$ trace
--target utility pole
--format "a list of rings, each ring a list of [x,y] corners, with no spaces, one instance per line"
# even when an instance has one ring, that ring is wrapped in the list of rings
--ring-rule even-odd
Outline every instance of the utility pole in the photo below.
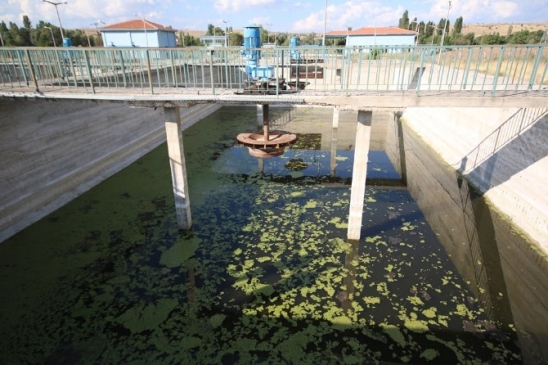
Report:
[[[99,24],[103,24],[104,25],[105,23],[99,20],[95,21],[97,22],[91,23],[91,25],[94,25],[96,30],[96,37],[99,34],[98,27]],[[99,42],[96,43],[99,44]]]
[[[67,1],[59,2],[54,2],[47,0],[42,0],[42,2],[48,3],[55,6],[55,8],[57,15],[58,18],[60,31],[63,42],[64,40],[64,35],[60,17],[58,10],[58,6],[64,4],[68,4],[68,2]]]
[[[228,36],[227,23],[229,22],[221,19],[225,26],[225,47],[229,46],[228,45],[228,41],[227,34]]]
[[[45,29],[49,29],[49,31],[50,31],[54,46],[55,47],[57,47],[53,32],[52,28],[47,26],[44,26]]]
[[[324,26],[323,35],[323,39],[322,43],[324,48],[326,44],[326,34],[327,16],[327,0],[325,0],[324,15]]]
[[[442,34],[441,43],[440,41],[440,46],[443,46],[444,44],[444,39],[446,31],[446,30],[448,23],[448,19],[451,6],[451,1],[449,1],[448,12],[447,11],[447,16],[444,28]]]
[[[440,44],[440,51],[438,55],[438,63],[439,63],[441,56],[441,51],[442,51],[441,47],[442,47],[444,43],[444,39],[446,31],[446,29],[448,25],[448,19],[451,6],[451,1],[449,1],[447,16],[444,28],[442,34],[442,36]]]

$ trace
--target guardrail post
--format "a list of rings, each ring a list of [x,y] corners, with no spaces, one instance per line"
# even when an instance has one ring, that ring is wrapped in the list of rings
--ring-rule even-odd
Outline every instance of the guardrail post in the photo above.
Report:
[[[535,61],[528,86],[528,90],[531,90],[533,87],[537,73],[538,73],[538,68],[541,62],[543,53],[543,46],[538,46],[538,50],[537,55],[535,59]]]
[[[467,62],[465,68],[464,78],[464,82],[462,86],[462,89],[466,89],[468,80],[469,71],[472,60],[473,52],[474,52],[472,48],[469,48],[468,51],[468,57]]]
[[[76,77],[76,74],[74,66],[74,62],[72,58],[72,51],[68,50],[66,51],[64,51],[67,56],[67,58],[63,57],[64,62],[68,61],[71,69],[71,73],[73,77],[74,82],[74,86],[77,87],[78,85],[78,81]],[[67,79],[68,81],[68,77],[67,75]]]
[[[31,59],[30,54],[30,52],[27,48],[26,52],[26,56],[29,64],[29,67],[33,81],[35,86],[35,90],[36,92],[40,92],[35,73],[34,66]]]
[[[494,96],[496,91],[496,87],[498,82],[498,78],[504,54],[505,48],[505,46],[502,46],[500,50],[499,58],[497,64],[493,81],[492,91],[491,92],[491,96]]]
[[[91,69],[87,50],[84,50],[84,58],[87,70],[89,76],[89,80],[93,95],[94,93],[95,95],[95,90],[93,80],[92,70]]]
[[[21,53],[19,50],[14,51],[16,52],[19,63],[21,70],[25,83],[28,87],[29,84],[29,81],[27,76],[27,72],[25,68],[22,60]]]
[[[125,88],[127,88],[127,82],[125,69],[125,65],[122,51],[119,51],[119,55],[121,64],[121,68],[123,79],[123,83]]]
[[[149,83],[151,94],[154,94],[152,79],[151,72],[151,67],[150,63],[149,52],[147,48],[145,51],[147,66],[147,71]]]
[[[416,91],[417,96],[420,92],[421,85],[422,81],[423,72],[425,68],[424,66],[424,62],[425,48],[422,48],[421,51],[421,57],[419,70],[417,86]]]
[[[170,50],[169,52],[170,60],[171,67],[172,81],[174,87],[178,87],[177,82],[177,73],[176,69],[173,55],[173,51]]]
[[[210,76],[211,84],[212,94],[215,95],[214,76],[213,71],[213,50],[210,50],[209,52],[209,56]]]

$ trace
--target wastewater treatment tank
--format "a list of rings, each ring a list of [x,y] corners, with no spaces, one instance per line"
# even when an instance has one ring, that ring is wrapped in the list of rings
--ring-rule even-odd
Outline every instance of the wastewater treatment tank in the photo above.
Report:
[[[252,120],[256,123],[256,108],[225,107],[183,132],[194,224],[193,231],[180,232],[177,227],[166,145],[162,145],[110,179],[0,245],[0,291],[11,293],[0,313],[0,352],[8,363],[57,363],[70,359],[80,364],[116,363],[294,363],[298,364],[429,363],[522,363],[521,349],[512,325],[501,324],[462,276],[406,188],[369,187],[365,194],[362,241],[346,242],[356,116],[342,112],[338,132],[331,129],[331,111],[305,110],[284,127],[300,137],[283,155],[261,161],[249,155],[246,147],[236,145],[233,137]],[[400,180],[383,150],[371,151],[367,175],[372,179]]]

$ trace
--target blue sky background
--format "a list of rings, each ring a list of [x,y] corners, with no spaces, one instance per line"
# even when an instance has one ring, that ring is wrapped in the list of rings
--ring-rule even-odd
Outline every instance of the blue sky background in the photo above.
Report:
[[[110,24],[144,16],[151,21],[179,29],[196,30],[206,30],[209,23],[224,27],[224,21],[235,29],[240,29],[251,23],[262,24],[267,30],[294,32],[323,32],[324,22],[325,0],[154,0],[67,0],[68,4],[58,5],[63,28],[86,28],[98,20]],[[356,0],[327,0],[327,31],[344,29],[348,26],[355,28],[367,26],[391,26],[397,24],[404,11],[408,10],[411,19],[438,21],[447,16],[449,0],[360,1]],[[546,23],[548,29],[548,0],[452,0],[449,15],[452,24],[457,17],[462,16],[465,24],[509,22],[515,23],[528,22]],[[7,22],[14,22],[21,26],[23,15],[28,15],[34,26],[40,20],[48,21],[58,26],[57,16],[53,5],[37,0],[0,0],[0,20]],[[58,3],[63,0],[51,0]]]

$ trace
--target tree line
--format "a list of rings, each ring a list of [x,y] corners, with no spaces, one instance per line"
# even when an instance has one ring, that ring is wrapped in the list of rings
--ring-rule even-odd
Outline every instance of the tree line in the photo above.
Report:
[[[474,45],[535,44],[548,41],[546,34],[543,30],[534,31],[524,30],[512,33],[512,26],[509,27],[506,35],[502,35],[497,32],[476,37],[473,32],[462,34],[463,22],[463,17],[458,17],[452,27],[449,20],[441,18],[437,24],[432,21],[418,23],[417,18],[410,20],[408,11],[406,9],[398,23],[398,27],[418,32],[418,44],[440,44],[444,28],[446,31],[443,40],[444,45]],[[19,46],[23,47],[34,46],[44,47],[53,46],[61,46],[63,42],[60,28],[48,22],[40,21],[33,27],[29,17],[24,15],[22,28],[10,21],[8,25],[3,21],[0,22],[0,38],[4,46]],[[95,28],[85,29],[63,29],[64,36],[70,38],[73,46],[102,46],[102,38]],[[292,33],[282,32],[271,32],[260,25],[262,44],[274,44],[278,46],[289,46]],[[229,34],[227,38],[229,46],[239,46],[243,44],[243,34],[236,32],[230,26],[224,30],[220,27],[208,24],[206,35],[225,36],[225,32]],[[178,36],[180,45],[187,46],[203,46],[201,40],[181,31]],[[314,33],[299,36],[299,44],[319,44],[322,36]],[[345,39],[329,39],[325,41],[327,45],[344,45]]]
[[[29,18],[26,14],[23,18],[23,24],[20,28],[16,23],[10,22],[7,26],[4,21],[0,21],[0,35],[5,46],[34,46],[45,47],[57,45],[62,46],[63,40],[62,40],[60,28],[48,22],[40,21],[34,28]],[[64,36],[70,38],[73,46],[102,46],[102,40],[100,35],[93,29],[89,29],[89,32],[86,32],[82,29],[63,29]]]
[[[474,33],[470,32],[465,34],[462,33],[463,23],[463,16],[457,18],[452,28],[449,20],[442,17],[436,25],[433,21],[423,22],[425,21],[418,22],[416,17],[412,20],[409,19],[409,15],[406,9],[398,23],[398,28],[413,30],[418,32],[418,44],[435,44],[440,45],[444,28],[446,33],[443,39],[444,45],[491,45],[514,44],[535,44],[547,41],[545,32],[541,30],[535,31],[523,30],[516,32],[512,32],[512,26],[509,27],[506,35],[501,35],[497,32],[490,34],[486,34],[476,37]]]
[[[274,44],[277,46],[289,46],[290,42],[291,34],[286,32],[273,32],[263,27],[263,25],[257,25],[260,29],[261,41],[262,44]],[[224,30],[220,27],[208,24],[206,36],[225,36],[225,33],[228,33],[228,44],[231,46],[239,46],[243,45],[243,33],[235,32],[232,27],[229,27]],[[305,36],[300,39],[300,44],[314,44],[314,32]]]

